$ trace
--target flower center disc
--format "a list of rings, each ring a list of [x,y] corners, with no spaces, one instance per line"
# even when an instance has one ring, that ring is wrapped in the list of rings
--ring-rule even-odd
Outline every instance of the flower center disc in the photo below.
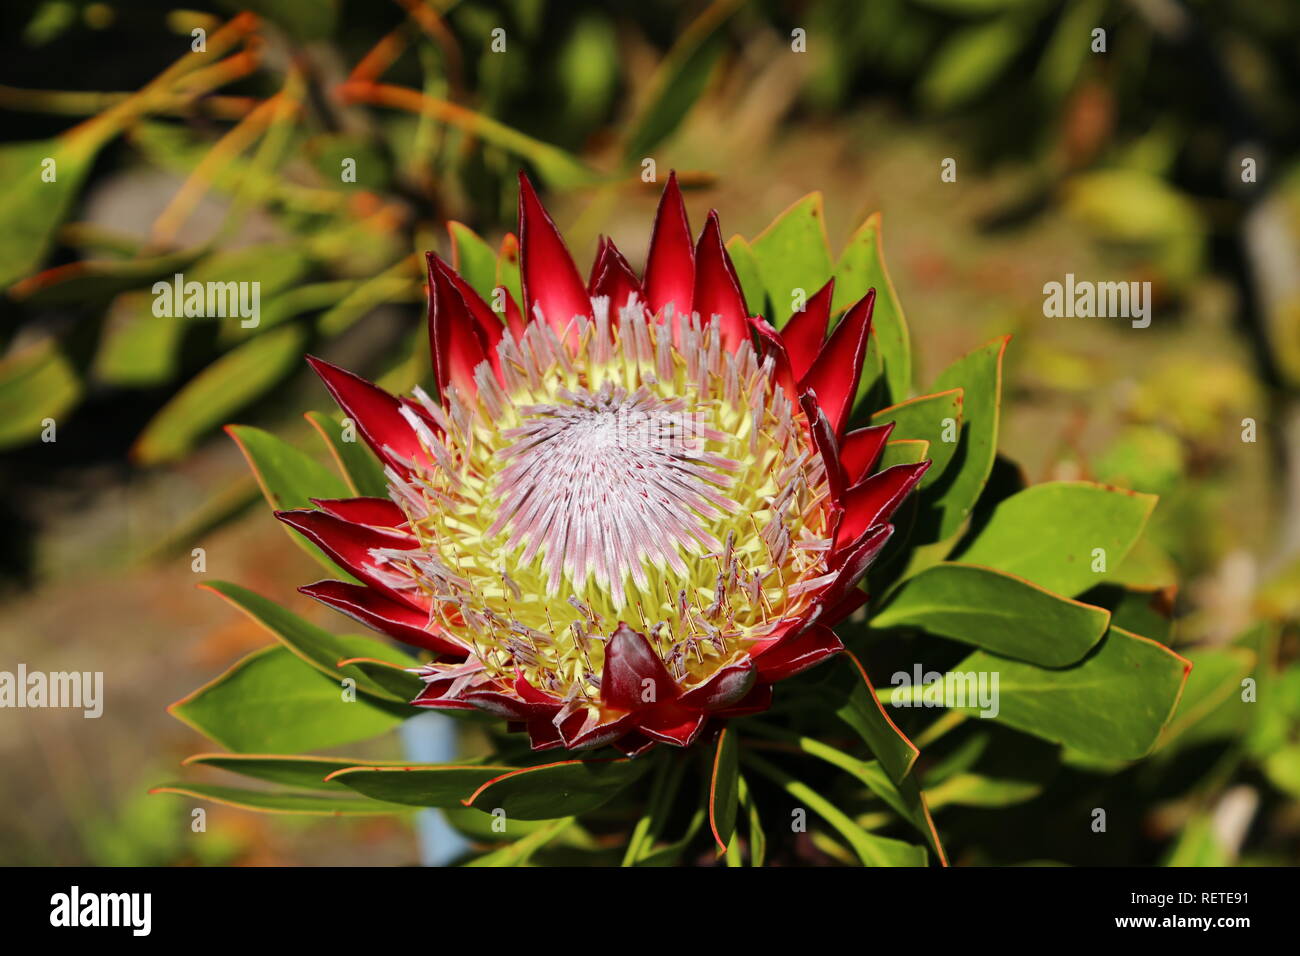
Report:
[[[618,326],[610,324],[604,299],[595,299],[595,322],[577,319],[563,340],[544,320],[530,324],[518,343],[507,334],[499,348],[501,380],[488,362],[476,369],[477,397],[449,388],[445,407],[424,403],[443,433],[421,432],[435,466],[415,462],[409,477],[389,476],[394,494],[421,543],[421,551],[392,555],[392,570],[429,599],[435,623],[467,644],[487,667],[509,681],[519,669],[535,686],[562,697],[598,693],[604,642],[622,621],[645,634],[679,682],[702,680],[807,610],[808,594],[826,581],[829,521],[826,471],[802,418],[747,342],[731,353],[721,348],[717,324],[654,322],[639,305],[622,309]]]

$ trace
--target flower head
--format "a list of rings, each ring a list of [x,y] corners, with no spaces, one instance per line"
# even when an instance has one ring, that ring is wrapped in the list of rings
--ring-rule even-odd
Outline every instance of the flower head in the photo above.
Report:
[[[772,685],[843,649],[831,628],[866,599],[857,584],[892,532],[888,518],[922,475],[929,462],[874,471],[892,426],[845,431],[867,347],[874,293],[852,306],[827,337],[833,280],[779,331],[748,311],[713,212],[695,245],[676,180],[670,177],[654,226],[643,282],[610,240],[602,240],[589,282],[584,284],[554,224],[521,175],[520,228],[523,311],[507,295],[502,317],[438,256],[428,255],[430,340],[440,397],[395,398],[366,381],[315,358],[311,362],[386,468],[390,497],[316,502],[319,508],[278,514],[364,583],[320,582],[302,590],[394,638],[435,651],[416,705],[489,710],[527,730],[534,748],[615,745],[631,754],[659,742],[688,746],[711,719],[761,711],[771,701]]]

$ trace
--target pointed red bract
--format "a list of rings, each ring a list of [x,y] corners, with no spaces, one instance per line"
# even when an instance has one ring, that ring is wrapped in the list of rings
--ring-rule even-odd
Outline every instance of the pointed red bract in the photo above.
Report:
[[[575,315],[591,316],[591,304],[584,284],[558,229],[542,205],[526,176],[521,171],[519,206],[521,259],[521,273],[526,322],[535,320],[534,307],[539,307],[545,319],[557,333],[563,333]]]
[[[796,380],[802,379],[812,366],[824,343],[829,320],[834,286],[833,278],[808,300],[803,310],[793,314],[780,333],[790,360],[791,369]]]
[[[830,628],[817,623],[813,623],[791,637],[774,645],[759,655],[756,661],[759,675],[762,680],[771,683],[779,682],[806,670],[844,649],[844,645]]]
[[[849,489],[843,499],[844,514],[836,535],[836,549],[852,542],[868,529],[889,520],[890,516],[928,469],[932,461],[928,459],[916,464],[899,464],[872,475]]]
[[[599,273],[595,278],[592,288],[592,296],[609,296],[610,321],[617,324],[619,316],[619,310],[627,306],[630,295],[634,294],[644,303],[644,294],[639,280],[627,261],[612,241],[606,240],[604,244]]]
[[[687,214],[675,173],[671,172],[661,198],[651,236],[645,272],[645,288],[648,305],[652,313],[659,314],[671,302],[677,315],[688,315],[692,312],[695,283],[695,255]]]
[[[820,351],[812,366],[799,383],[800,390],[812,388],[817,394],[820,402],[837,435],[842,434],[850,414],[860,378],[871,324],[875,295],[874,288],[849,310]]]
[[[274,512],[277,518],[297,531],[323,551],[341,568],[402,604],[422,610],[425,599],[413,592],[396,590],[383,583],[381,566],[372,555],[374,549],[405,549],[405,544],[390,534],[363,526],[350,523],[323,511],[307,509]]]
[[[301,587],[299,591],[335,609],[361,623],[404,643],[457,658],[465,658],[467,651],[458,642],[445,636],[437,629],[428,627],[428,613],[388,599],[372,588],[333,580],[327,580]]]
[[[722,242],[720,227],[716,211],[711,211],[698,243],[695,262],[696,266],[692,306],[699,314],[702,325],[707,327],[715,314],[720,318],[722,344],[725,349],[734,352],[748,336],[748,311],[737,275]]]
[[[397,398],[364,379],[309,354],[307,361],[321,378],[338,404],[355,425],[358,432],[374,452],[384,461],[400,466],[399,458],[414,461],[424,461],[428,459],[414,430],[401,413],[402,404]],[[386,449],[391,449],[397,458]]]
[[[870,426],[848,432],[840,444],[840,457],[847,483],[851,486],[857,483],[874,469],[894,428],[893,421],[881,425]]]
[[[348,499],[310,499],[313,503],[326,512],[351,523],[364,525],[379,529],[393,529],[394,533],[406,538],[410,537],[407,527],[407,519],[405,513],[389,498],[359,497]]]
[[[425,253],[429,285],[428,322],[431,352],[439,389],[444,390],[449,386],[457,388],[469,395],[476,395],[477,387],[474,381],[474,369],[486,359],[484,335],[464,298],[450,277],[450,269],[435,253]]]

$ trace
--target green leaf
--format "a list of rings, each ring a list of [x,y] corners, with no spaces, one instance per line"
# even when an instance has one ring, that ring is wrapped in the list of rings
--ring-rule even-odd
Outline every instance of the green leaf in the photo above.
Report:
[[[933,463],[918,485],[922,488],[927,487],[943,473],[957,448],[962,418],[962,388],[955,388],[944,392],[918,397],[881,410],[871,416],[871,425],[878,425],[893,421],[895,426],[890,434],[891,440],[923,440],[928,442],[928,451]],[[952,434],[954,441],[944,441],[945,432]]]
[[[754,754],[747,752],[744,756],[745,763],[783,788],[789,795],[825,820],[848,842],[864,866],[925,866],[927,861],[926,849],[905,842],[878,836],[863,829],[832,803],[803,783]]]
[[[365,766],[401,765],[394,762],[388,764],[351,758],[332,758],[298,755],[205,753],[192,756],[183,761],[183,766],[207,766],[278,784],[300,788],[348,793],[350,789],[337,781],[325,780],[329,775],[337,771]]]
[[[77,405],[82,393],[82,383],[73,364],[53,339],[45,338],[5,356],[0,361],[0,448],[18,445],[34,439],[43,432],[45,419],[53,419],[57,426],[61,417]]]
[[[1263,762],[1263,770],[1271,783],[1293,799],[1300,799],[1300,744],[1289,744],[1268,755]]]
[[[323,439],[347,485],[348,489],[355,496],[388,497],[387,481],[380,463],[364,444],[357,440],[354,428],[352,440],[345,440],[342,416],[313,412],[308,412],[304,416]],[[323,495],[313,495],[313,497],[328,497]]]
[[[321,816],[342,816],[381,815],[410,812],[411,808],[398,805],[389,805],[370,800],[307,794],[249,790],[219,785],[196,783],[172,783],[150,789],[151,794],[168,793],[201,799],[241,809],[277,814],[291,814]]]
[[[575,822],[575,817],[569,817],[548,821],[541,826],[517,840],[492,852],[468,861],[464,866],[473,867],[497,867],[526,865],[533,854],[539,849],[558,836]]]
[[[887,442],[877,466],[877,472],[898,464],[916,464],[926,459],[929,455],[930,443],[924,440],[916,439],[904,439]]]
[[[293,369],[301,358],[306,339],[305,329],[296,324],[278,327],[232,349],[202,371],[169,400],[147,425],[133,447],[132,455],[139,464],[152,465],[176,460],[189,451],[198,440],[238,410],[262,395]]]
[[[521,276],[520,250],[517,237],[509,233],[503,239],[498,256],[495,286],[504,288],[522,311],[524,307]],[[524,316],[525,321],[529,321],[530,316]]]
[[[752,721],[746,727],[760,734],[789,742],[811,756],[821,759],[849,774],[864,784],[904,819],[911,823],[933,848],[941,864],[947,866],[947,859],[916,774],[909,774],[896,783],[878,760],[865,761],[816,739]]]
[[[548,819],[563,816],[577,816],[600,807],[641,776],[651,762],[646,760],[610,759],[570,760],[507,772],[482,786],[463,802],[467,805],[486,810],[502,808],[508,818],[529,819]]]
[[[660,63],[651,82],[651,91],[627,135],[624,157],[627,164],[638,163],[660,143],[675,131],[702,93],[723,49],[722,27],[741,4],[740,0],[721,0],[712,4],[682,32],[672,48]]]
[[[813,192],[792,204],[752,241],[751,247],[774,315],[769,317],[773,325],[783,327],[793,314],[795,290],[802,290],[804,302],[822,288],[832,275],[833,267],[825,225],[823,195],[819,192]]]
[[[110,307],[105,321],[104,330],[92,367],[93,377],[101,383],[130,388],[142,388],[164,384],[176,377],[180,364],[182,342],[187,328],[186,320],[153,316],[149,303],[152,297],[147,293],[127,293],[117,298]]]
[[[10,296],[31,306],[38,307],[100,302],[122,293],[145,286],[165,277],[170,280],[175,272],[185,269],[203,252],[199,249],[157,256],[147,256],[122,259],[88,259],[49,269],[26,281],[16,284],[10,291]],[[147,305],[143,311],[153,317],[151,310]],[[143,301],[150,302],[152,297],[144,297]]]
[[[1059,596],[1019,577],[989,568],[944,562],[924,570],[905,581],[870,622],[877,628],[911,626],[1006,656],[1049,667],[1067,666],[1081,659],[1106,633],[1110,616],[1106,610]]]
[[[883,363],[890,401],[897,403],[909,398],[912,388],[912,361],[907,323],[884,261],[881,234],[882,224],[881,213],[872,214],[852,236],[843,251],[835,268],[836,284],[833,299],[833,310],[837,312],[846,309],[863,297],[872,288],[877,289],[873,310],[871,343]],[[865,393],[861,387],[856,398],[860,401]]]
[[[371,678],[368,673],[352,665],[339,667],[341,661],[359,657],[375,658],[399,667],[413,667],[417,662],[404,652],[385,642],[358,635],[336,635],[313,625],[272,601],[247,589],[228,582],[208,581],[201,586],[220,596],[266,630],[291,652],[333,682],[348,678],[354,679],[359,694],[372,698],[375,705],[389,710],[397,716],[408,716],[415,713],[404,700],[399,700],[385,687]]]
[[[323,465],[278,437],[258,428],[242,425],[228,425],[225,430],[243,454],[267,502],[273,511],[313,508],[312,498],[328,499],[350,497],[350,490],[345,482]],[[332,574],[341,574],[345,580],[356,581],[351,575],[341,569],[315,545],[286,525],[284,529],[291,539]]]
[[[931,808],[936,810],[947,805],[993,808],[1012,806],[1033,799],[1043,790],[1042,785],[1032,781],[992,778],[972,773],[960,773],[950,777],[942,783],[930,788],[927,792]]]
[[[991,472],[996,455],[1001,397],[1002,359],[1010,336],[995,340],[971,352],[944,371],[934,383],[932,391],[939,392],[955,388],[963,388],[963,421],[959,445],[944,471],[932,481],[922,496],[922,507],[917,523],[921,541],[937,541],[946,539],[958,530],[978,500]]]
[[[1232,861],[1219,841],[1212,819],[1206,813],[1198,813],[1185,824],[1177,840],[1162,865],[1169,867],[1227,867]]]
[[[375,309],[391,301],[416,301],[423,298],[422,286],[412,273],[413,260],[403,259],[384,272],[361,284],[315,321],[319,335],[329,338],[337,337]]]
[[[340,784],[366,796],[386,802],[423,807],[459,807],[472,794],[486,783],[516,769],[508,766],[464,764],[392,766],[387,767],[359,766],[340,770],[330,775],[329,782]]]
[[[886,712],[864,668],[851,652],[845,652],[846,664],[842,666],[849,692],[835,710],[836,715],[854,730],[886,769],[891,779],[897,782],[906,778],[912,769],[919,752],[910,739],[898,729]]]
[[[1107,760],[1135,760],[1149,752],[1177,706],[1191,663],[1156,642],[1112,626],[1095,650],[1078,665],[1051,670],[978,650],[953,668],[953,672],[998,674],[997,719],[1009,726],[1071,748],[1087,756]],[[979,711],[978,705],[962,709]]]
[[[754,798],[743,776],[738,776],[738,794],[740,803],[747,813],[748,836],[750,855],[750,865],[754,867],[763,867],[766,854],[766,837],[762,825],[757,802]]]
[[[456,221],[449,221],[447,226],[452,246],[452,266],[486,302],[492,303],[492,291],[496,284],[497,252],[468,226]]]
[[[401,701],[413,701],[426,686],[420,677],[405,668],[412,666],[411,661],[399,664],[370,657],[351,657],[339,662],[341,667],[355,668],[367,677],[366,683],[358,682],[358,688],[379,688]],[[489,719],[489,715],[479,710],[457,710],[449,713],[452,718]],[[343,640],[350,645],[367,638],[355,636],[343,636]]]
[[[998,504],[987,522],[957,556],[963,563],[983,565],[1022,577],[1051,591],[1070,596],[1079,594],[1105,580],[1105,573],[1093,571],[1096,549],[1103,549],[1106,569],[1118,569],[1140,536],[1157,502],[1154,496],[1078,481],[1057,481],[1032,486]]]
[[[726,244],[726,249],[732,260],[748,308],[751,314],[766,316],[766,296],[757,260],[749,243],[739,235],[735,235]]]
[[[341,684],[308,667],[286,648],[276,645],[249,654],[220,676],[169,707],[168,712],[231,751],[258,753],[297,753],[337,746],[376,736],[394,727],[401,719],[371,703],[365,695],[358,694],[355,701],[345,701]]]
[[[1180,746],[1216,739],[1238,739],[1245,735],[1249,724],[1258,715],[1260,704],[1243,701],[1241,680],[1252,673],[1257,663],[1256,653],[1247,647],[1227,646],[1195,648],[1186,655],[1192,666],[1177,711],[1165,729],[1161,742],[1163,747],[1176,740]]]
[[[1004,17],[964,27],[952,34],[932,59],[918,87],[919,98],[927,108],[938,110],[953,109],[979,98],[1003,72],[1028,38],[1026,22],[1018,18]],[[1087,37],[1080,37],[1077,42],[1084,43]]]
[[[67,215],[102,142],[102,137],[90,135],[66,135],[53,139],[0,145],[0,178],[6,185],[0,196],[0,290],[38,269],[50,250],[55,232]],[[46,182],[43,177],[46,159],[53,160],[54,181]]]
[[[739,744],[734,733],[729,727],[724,727],[719,734],[715,751],[710,780],[709,803],[710,824],[719,854],[725,853],[735,831],[739,793]]]

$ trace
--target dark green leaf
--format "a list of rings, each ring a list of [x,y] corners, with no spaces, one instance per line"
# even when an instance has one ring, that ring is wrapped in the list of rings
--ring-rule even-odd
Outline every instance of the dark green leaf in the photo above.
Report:
[[[792,204],[752,241],[751,247],[773,314],[768,317],[773,325],[783,327],[795,311],[795,295],[800,292],[803,303],[812,297],[831,277],[833,266],[826,232],[822,193],[814,192]]]
[[[386,802],[423,807],[446,807],[461,806],[466,799],[484,784],[516,769],[508,766],[462,764],[382,767],[361,766],[337,771],[330,779],[330,783],[338,783],[369,797]]]
[[[581,815],[606,803],[638,778],[650,764],[649,760],[598,759],[594,760],[569,760],[509,772],[485,784],[467,799],[466,804],[487,811],[501,807],[508,818],[543,819]]]
[[[832,307],[837,312],[847,308],[860,299],[872,288],[877,289],[873,312],[871,342],[883,365],[890,402],[901,402],[910,396],[912,387],[912,361],[908,330],[905,317],[884,261],[881,234],[882,222],[880,213],[873,213],[852,236],[842,253],[835,269],[836,283]],[[865,393],[861,387],[856,398],[860,401]],[[864,375],[864,384],[870,384]]]
[[[249,790],[218,785],[194,783],[173,783],[153,788],[150,793],[167,793],[197,798],[241,809],[277,814],[292,814],[322,816],[382,815],[409,812],[412,808],[399,805],[390,805],[371,800],[307,794]]]
[[[944,562],[924,570],[904,582],[871,621],[876,628],[911,626],[1003,655],[1050,667],[1064,666],[1080,660],[1104,635],[1109,623],[1108,611],[1057,595],[1019,577],[988,568]]]
[[[954,672],[997,674],[998,721],[1050,741],[1061,743],[1087,756],[1109,760],[1135,760],[1148,753],[1175,710],[1191,663],[1156,642],[1112,626],[1095,650],[1081,663],[1064,669],[1047,669],[978,650],[953,668]],[[963,709],[979,711],[978,705]]]
[[[739,793],[739,743],[733,731],[728,727],[724,727],[718,736],[711,773],[709,801],[710,825],[720,854],[726,851],[735,831]]]

